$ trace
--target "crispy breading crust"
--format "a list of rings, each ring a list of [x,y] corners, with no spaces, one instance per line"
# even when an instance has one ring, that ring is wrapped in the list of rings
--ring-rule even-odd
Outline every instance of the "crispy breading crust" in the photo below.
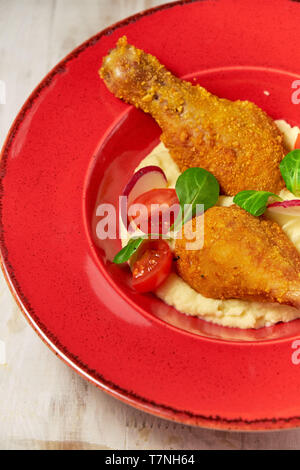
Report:
[[[179,258],[176,263],[179,274],[190,286],[206,297],[220,299],[228,299],[235,298],[261,301],[276,302],[300,308],[300,255],[278,224],[263,217],[255,217],[238,207],[233,205],[229,207],[213,207],[206,211],[204,217],[204,245],[202,249],[196,250],[186,250],[186,244],[191,242],[184,237],[176,240],[175,256]],[[196,222],[195,217],[191,222],[194,233],[196,229]]]
[[[285,186],[279,170],[279,164],[287,151],[284,145],[282,135],[271,118],[256,105],[248,101],[231,101],[216,97],[198,85],[194,86],[190,83],[179,79],[173,75],[153,56],[127,43],[127,39],[124,37],[119,39],[116,47],[104,59],[100,74],[110,91],[116,96],[152,115],[162,129],[161,139],[182,171],[190,167],[202,167],[213,173],[218,180],[224,194],[233,195],[243,190],[265,190],[277,193]]]

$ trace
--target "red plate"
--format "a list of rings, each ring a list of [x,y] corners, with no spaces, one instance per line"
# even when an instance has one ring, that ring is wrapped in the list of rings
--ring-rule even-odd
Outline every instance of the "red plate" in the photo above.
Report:
[[[150,295],[138,295],[128,287],[128,270],[114,265],[109,261],[120,245],[118,241],[95,243],[93,235],[95,201],[114,202],[137,164],[158,143],[159,129],[149,117],[114,98],[97,76],[102,58],[121,35],[126,34],[130,42],[154,54],[177,75],[193,78],[216,94],[233,99],[250,99],[266,110],[274,118],[284,118],[292,124],[299,124],[299,106],[291,103],[292,82],[299,77],[299,44],[300,4],[286,0],[241,2],[224,0],[220,1],[192,1],[169,4],[130,18],[100,33],[75,50],[50,73],[27,100],[14,123],[2,152],[1,167],[1,246],[3,267],[12,290],[30,323],[55,352],[82,375],[116,397],[138,408],[169,419],[213,428],[252,430],[300,426],[300,368],[295,340],[300,337],[300,320],[255,331],[222,328],[181,314]]]

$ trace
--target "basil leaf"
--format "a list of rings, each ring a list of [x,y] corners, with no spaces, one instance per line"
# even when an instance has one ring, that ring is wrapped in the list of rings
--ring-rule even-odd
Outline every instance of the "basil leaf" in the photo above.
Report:
[[[267,207],[268,201],[271,196],[276,198],[281,199],[280,197],[275,194],[271,192],[263,191],[246,190],[240,192],[234,197],[233,202],[237,205],[245,210],[251,214],[255,216],[261,216],[265,211]]]
[[[286,155],[283,159],[280,164],[280,170],[283,178],[286,184],[287,189],[292,192],[296,196],[300,196],[300,149],[295,149]]]
[[[145,237],[141,237],[137,238],[131,238],[125,247],[122,248],[113,259],[113,263],[120,264],[124,263],[130,259],[130,258],[136,251],[145,239]]]
[[[184,217],[183,224],[196,214],[197,204],[204,204],[204,211],[215,205],[218,200],[220,191],[219,183],[212,173],[204,169],[195,167],[194,168],[190,168],[185,171],[178,177],[175,188],[179,201],[182,213],[184,213]],[[184,212],[184,205],[190,205],[189,210]],[[181,221],[181,215],[180,213],[174,225],[177,226],[179,217]]]

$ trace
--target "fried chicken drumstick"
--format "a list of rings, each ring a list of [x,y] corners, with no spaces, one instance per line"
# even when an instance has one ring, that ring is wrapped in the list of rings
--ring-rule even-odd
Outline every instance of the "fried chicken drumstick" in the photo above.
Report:
[[[189,83],[174,76],[153,56],[128,44],[126,37],[119,39],[116,47],[104,59],[100,74],[109,90],[116,96],[152,115],[162,129],[161,139],[182,171],[190,167],[201,167],[213,173],[220,183],[221,191],[227,195],[233,195],[243,190],[266,190],[277,193],[285,186],[279,170],[279,164],[287,151],[284,146],[282,135],[271,118],[256,105],[248,101],[233,101],[218,98],[198,85],[194,86]]]
[[[180,258],[177,261],[177,268],[180,275],[190,286],[206,297],[220,299],[230,299],[234,298],[286,304],[300,309],[300,255],[278,224],[262,217],[255,217],[238,207],[233,205],[229,207],[213,207],[206,211],[204,217],[204,247],[199,250],[186,250],[186,238],[176,239],[175,255]],[[196,219],[191,222],[195,231]]]

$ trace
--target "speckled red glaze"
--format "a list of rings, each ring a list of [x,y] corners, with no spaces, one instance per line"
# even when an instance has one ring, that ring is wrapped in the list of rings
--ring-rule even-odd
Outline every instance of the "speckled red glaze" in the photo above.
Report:
[[[240,2],[225,0],[221,1],[190,1],[167,5],[130,18],[100,33],[74,51],[54,69],[36,89],[21,110],[12,127],[1,154],[1,249],[3,269],[11,288],[27,319],[53,351],[83,376],[116,397],[140,409],[172,420],[219,429],[265,430],[300,426],[300,367],[292,364],[292,342],[300,336],[300,321],[255,331],[242,331],[216,327],[200,320],[189,318],[168,307],[151,295],[137,295],[129,288],[127,270],[110,264],[109,259],[118,246],[119,242],[105,242],[101,247],[93,242],[92,217],[99,186],[101,201],[115,201],[134,167],[158,141],[159,131],[151,119],[114,98],[100,81],[97,74],[102,58],[121,35],[126,34],[130,42],[154,54],[178,75],[193,78],[220,96],[253,100],[275,118],[284,118],[292,124],[299,124],[299,106],[291,104],[291,82],[300,77],[297,59],[299,53],[298,30],[300,19],[300,4],[286,0]]]

